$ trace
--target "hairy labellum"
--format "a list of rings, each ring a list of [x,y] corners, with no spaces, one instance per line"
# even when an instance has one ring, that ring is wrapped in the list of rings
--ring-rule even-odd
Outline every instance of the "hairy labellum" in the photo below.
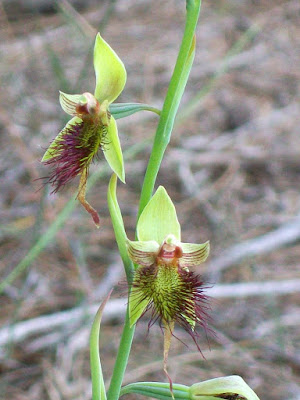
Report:
[[[208,317],[207,313],[208,309],[207,297],[204,293],[205,286],[200,276],[189,270],[189,260],[191,266],[201,262],[205,260],[208,254],[209,246],[208,242],[201,245],[195,245],[179,243],[170,234],[161,246],[156,251],[154,242],[130,242],[128,248],[130,258],[135,262],[140,264],[135,274],[130,297],[132,320],[137,319],[133,316],[138,313],[140,308],[140,304],[145,303],[144,312],[148,310],[152,310],[152,316],[149,325],[150,326],[158,319],[165,325],[171,326],[175,321],[184,328],[193,338],[196,343],[197,334],[194,329],[197,323],[206,330]],[[144,245],[145,251],[142,250]]]
[[[105,141],[106,127],[101,124],[101,122],[96,119],[89,116],[88,115],[74,124],[69,124],[61,133],[59,140],[56,139],[54,146],[51,147],[51,152],[54,156],[44,163],[53,166],[54,169],[48,179],[48,182],[54,186],[53,192],[56,192],[73,178],[85,170],[87,171],[91,162],[96,155],[99,149],[101,149]]]
[[[139,267],[136,272],[133,284],[133,292],[140,300],[148,298],[149,302],[147,308],[152,310],[152,317],[150,326],[157,318],[166,323],[176,322],[189,332],[194,337],[194,325],[197,323],[206,328],[207,312],[207,297],[203,292],[204,288],[204,284],[200,277],[192,272],[181,268],[177,265],[169,264],[155,264],[145,267]]]

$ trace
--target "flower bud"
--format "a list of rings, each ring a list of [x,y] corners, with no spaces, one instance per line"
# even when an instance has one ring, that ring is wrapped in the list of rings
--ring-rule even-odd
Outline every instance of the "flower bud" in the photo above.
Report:
[[[192,400],[254,400],[259,400],[258,396],[255,393],[246,383],[240,376],[228,376],[226,377],[217,378],[194,384],[190,387],[189,394],[189,399]]]

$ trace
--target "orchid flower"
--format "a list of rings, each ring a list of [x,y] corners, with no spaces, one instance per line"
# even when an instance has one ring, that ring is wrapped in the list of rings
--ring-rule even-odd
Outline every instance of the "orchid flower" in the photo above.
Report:
[[[164,331],[164,370],[171,384],[171,381],[167,372],[167,360],[170,343],[175,323],[181,325],[192,337],[200,351],[196,340],[197,336],[195,329],[196,323],[207,329],[207,297],[204,292],[204,284],[200,276],[191,271],[189,267],[197,267],[208,258],[209,250],[209,241],[202,244],[181,243],[181,230],[174,205],[163,187],[159,187],[155,194],[145,208],[140,217],[137,226],[138,241],[127,241],[129,258],[138,265],[134,275],[129,301],[129,312],[131,327],[148,309],[152,310],[152,315],[149,325],[150,327],[158,318]]]
[[[121,94],[126,82],[126,71],[122,62],[114,51],[98,33],[96,37],[94,49],[94,66],[96,77],[96,86],[94,95],[88,92],[81,94],[68,94],[60,92],[60,104],[66,113],[73,117],[52,142],[43,157],[42,162],[53,167],[52,171],[47,180],[54,188],[53,193],[57,191],[79,174],[80,179],[77,198],[83,206],[91,215],[98,228],[100,222],[98,212],[86,201],[86,186],[90,165],[101,149],[109,165],[123,183],[125,179],[123,158],[119,140],[116,122],[109,110],[109,105]]]

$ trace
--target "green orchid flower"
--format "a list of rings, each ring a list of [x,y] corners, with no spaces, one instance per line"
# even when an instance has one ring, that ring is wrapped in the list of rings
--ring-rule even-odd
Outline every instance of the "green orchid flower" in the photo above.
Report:
[[[190,400],[220,400],[224,399],[233,400],[260,400],[256,394],[246,383],[240,376],[233,375],[231,376],[216,378],[194,384],[189,389],[190,396],[189,397]]]
[[[109,106],[121,94],[126,82],[126,71],[122,62],[114,51],[98,33],[96,37],[94,49],[94,66],[96,77],[96,86],[94,95],[88,92],[73,95],[60,92],[60,103],[64,111],[73,117],[52,142],[43,157],[42,162],[54,168],[47,181],[54,186],[54,193],[79,174],[80,180],[77,198],[83,206],[90,214],[98,228],[100,222],[98,212],[86,201],[86,185],[90,165],[101,149],[109,165],[123,183],[125,180],[125,176],[123,159],[116,122],[109,110]]]
[[[200,351],[196,340],[198,335],[195,330],[196,323],[208,331],[207,318],[207,297],[204,292],[204,284],[200,276],[191,271],[189,267],[197,267],[207,259],[209,252],[209,242],[201,244],[181,243],[181,230],[173,203],[163,187],[159,187],[155,194],[145,208],[140,217],[137,226],[138,241],[127,241],[129,258],[138,266],[135,272],[129,299],[129,313],[131,327],[147,310],[152,309],[152,315],[149,324],[150,327],[158,318],[164,331],[164,370],[171,384],[171,380],[167,372],[167,359],[175,322],[179,324],[191,335]]]

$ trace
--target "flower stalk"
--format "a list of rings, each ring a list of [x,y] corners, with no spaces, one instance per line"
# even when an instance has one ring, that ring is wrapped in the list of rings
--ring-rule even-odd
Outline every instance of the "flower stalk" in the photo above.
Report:
[[[141,193],[138,218],[151,198],[157,176],[163,156],[170,139],[175,118],[187,81],[195,54],[195,32],[200,12],[201,0],[187,1],[186,22],[183,36],[176,63],[160,116],[158,125],[154,140],[153,146],[147,168]],[[124,328],[112,377],[110,387],[107,394],[108,400],[118,400],[120,393],[122,381],[125,371],[132,341],[134,331],[134,324],[130,329],[128,305]]]
[[[118,399],[122,383],[130,352],[135,329],[135,326],[130,326],[129,312],[127,307],[124,326],[115,363],[114,369],[112,374],[110,386],[107,393],[107,400]],[[133,275],[134,269],[133,265],[128,255],[126,245],[127,237],[125,231],[122,217],[116,196],[117,176],[113,174],[110,181],[108,189],[108,204],[114,230],[120,254],[122,259],[128,282],[130,284]]]
[[[141,193],[139,206],[138,217],[140,216],[144,208],[149,201],[152,195],[157,175],[166,149],[170,140],[171,135],[177,111],[187,82],[194,57],[196,40],[195,39],[195,32],[200,14],[201,0],[188,0],[186,4],[186,19],[184,32],[180,48],[177,59],[164,102],[156,132],[154,141],[145,176]]]

